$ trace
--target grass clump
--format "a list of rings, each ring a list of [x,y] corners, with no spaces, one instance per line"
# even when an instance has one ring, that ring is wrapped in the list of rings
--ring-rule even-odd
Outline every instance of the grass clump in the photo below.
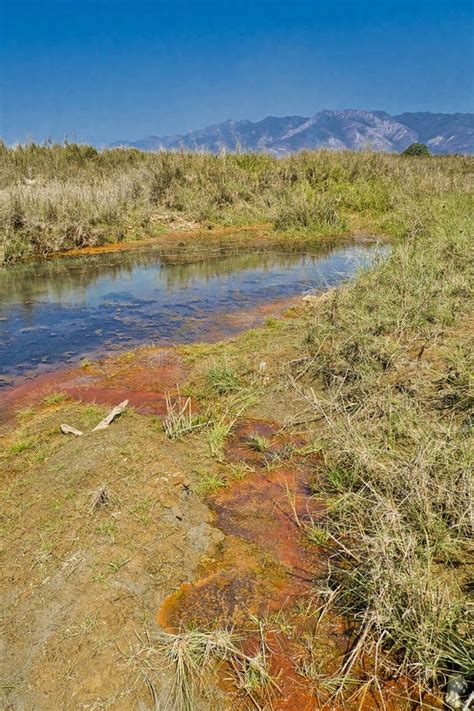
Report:
[[[166,396],[166,404],[167,414],[163,422],[163,426],[166,434],[170,439],[178,439],[191,432],[200,429],[208,424],[207,420],[193,412],[191,398],[183,398],[179,393],[173,401],[169,393]]]
[[[266,452],[269,448],[270,444],[267,438],[257,433],[253,433],[248,437],[247,442],[248,446],[255,451],[262,453]]]
[[[224,448],[225,442],[234,424],[234,421],[226,422],[222,419],[212,425],[207,434],[207,440],[211,456],[218,461],[222,461],[224,458]]]
[[[275,211],[274,223],[275,229],[283,231],[299,229],[326,232],[343,231],[347,229],[347,224],[342,217],[339,207],[339,200],[337,196],[317,193],[303,186],[298,192],[290,192],[285,200]]]
[[[32,437],[30,438],[26,438],[20,439],[15,442],[10,446],[8,451],[12,455],[17,455],[21,453],[34,447],[37,442],[36,438]]]
[[[207,373],[207,382],[212,391],[219,395],[226,395],[237,391],[240,386],[240,382],[234,370],[225,364],[222,365],[216,364],[209,369]]]
[[[20,421],[22,420],[26,420],[30,419],[35,415],[35,411],[33,407],[29,406],[28,407],[22,408],[16,411],[16,416]]]
[[[65,393],[59,392],[57,393],[53,393],[45,397],[42,402],[46,405],[49,406],[62,403],[66,398],[67,397]]]
[[[228,474],[229,478],[233,480],[240,481],[246,478],[249,474],[254,472],[255,470],[244,461],[232,463],[229,466]]]
[[[156,643],[156,649],[161,657],[168,661],[173,673],[172,685],[167,703],[177,711],[191,711],[195,708],[196,694],[203,691],[213,670],[219,666],[226,665],[231,673],[237,688],[244,692],[256,709],[264,708],[265,704],[260,702],[261,697],[266,698],[276,683],[269,673],[264,640],[255,655],[250,655],[243,652],[239,645],[239,638],[230,630],[202,631],[196,630],[184,631],[177,634],[161,634]]]
[[[204,495],[217,493],[221,489],[227,486],[226,480],[221,476],[219,474],[207,472],[201,472],[199,475],[199,480],[196,486],[196,491],[200,494]]]

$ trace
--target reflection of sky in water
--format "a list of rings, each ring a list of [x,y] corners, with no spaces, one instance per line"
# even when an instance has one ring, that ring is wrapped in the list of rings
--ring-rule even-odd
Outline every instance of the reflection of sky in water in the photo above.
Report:
[[[249,252],[185,264],[170,264],[160,260],[156,252],[143,250],[90,257],[72,258],[15,266],[0,271],[0,372],[4,375],[16,375],[35,368],[39,364],[68,362],[98,350],[105,351],[137,343],[155,342],[166,343],[191,341],[199,338],[199,324],[209,325],[213,315],[253,306],[333,285],[348,277],[375,254],[372,246],[349,246],[314,256]],[[192,330],[186,320],[192,317]]]

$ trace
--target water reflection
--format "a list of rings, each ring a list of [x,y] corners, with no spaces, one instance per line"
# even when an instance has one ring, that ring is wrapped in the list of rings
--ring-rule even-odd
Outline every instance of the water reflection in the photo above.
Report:
[[[378,248],[366,244],[335,249],[323,248],[318,254],[306,255],[251,251],[220,255],[185,263],[162,255],[157,250],[147,249],[25,263],[0,270],[0,371],[6,383],[10,377],[35,371],[41,367],[77,361],[79,357],[98,351],[105,352],[144,342],[174,343],[196,340],[217,314],[260,305],[267,302],[299,294],[311,288],[324,288],[350,276],[358,266],[365,264]]]

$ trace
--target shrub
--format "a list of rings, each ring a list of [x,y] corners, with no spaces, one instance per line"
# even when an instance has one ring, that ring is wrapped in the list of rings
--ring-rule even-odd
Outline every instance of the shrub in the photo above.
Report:
[[[91,246],[155,235],[160,228],[174,223],[190,226],[209,222],[228,226],[272,221],[276,229],[286,232],[335,236],[350,228],[400,236],[416,236],[426,230],[432,215],[439,215],[449,195],[469,193],[472,183],[473,157],[434,156],[428,161],[399,160],[399,156],[366,152],[306,151],[279,159],[264,154],[216,155],[179,152],[146,153],[129,149],[97,150],[87,145],[29,144],[9,148],[0,143],[0,243],[5,249],[6,261],[29,255],[41,255],[74,247]],[[413,145],[406,152],[409,156],[419,151]]]
[[[431,154],[428,148],[425,144],[421,143],[413,143],[402,152],[402,155],[408,156],[412,156],[425,157],[432,155]]]

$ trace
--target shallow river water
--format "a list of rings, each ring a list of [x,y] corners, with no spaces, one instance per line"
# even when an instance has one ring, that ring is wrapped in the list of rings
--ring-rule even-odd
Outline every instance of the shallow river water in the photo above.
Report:
[[[126,349],[144,343],[168,344],[189,342],[210,337],[213,323],[219,336],[228,335],[245,327],[245,319],[218,329],[221,316],[252,309],[300,295],[313,289],[324,289],[350,277],[359,268],[367,264],[381,248],[368,242],[323,249],[318,253],[307,255],[252,250],[216,256],[198,261],[176,263],[163,257],[156,249],[150,248],[24,263],[0,269],[0,385],[6,386],[23,376],[31,377],[37,373],[70,363],[76,363],[82,358]]]

